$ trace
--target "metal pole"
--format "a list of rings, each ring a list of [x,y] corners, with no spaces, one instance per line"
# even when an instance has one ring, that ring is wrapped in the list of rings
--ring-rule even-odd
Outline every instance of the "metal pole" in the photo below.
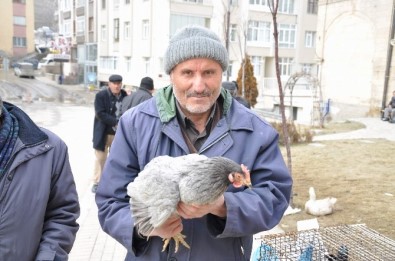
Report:
[[[229,57],[229,44],[230,24],[230,10],[231,0],[228,1],[227,12],[227,16],[226,33],[226,49],[228,53],[228,59]],[[229,81],[229,70],[227,67],[226,75],[227,77],[227,81]]]

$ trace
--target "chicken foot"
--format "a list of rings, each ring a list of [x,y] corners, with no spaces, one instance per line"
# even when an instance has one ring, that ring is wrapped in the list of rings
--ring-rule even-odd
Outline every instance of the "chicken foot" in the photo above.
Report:
[[[186,247],[186,248],[190,249],[190,247],[186,241],[183,239],[187,237],[186,236],[180,233],[179,233],[173,237],[169,238],[165,238],[163,239],[164,243],[163,245],[162,252],[164,251],[169,244],[171,239],[174,239],[175,243],[175,252],[176,254],[179,248],[180,243]]]

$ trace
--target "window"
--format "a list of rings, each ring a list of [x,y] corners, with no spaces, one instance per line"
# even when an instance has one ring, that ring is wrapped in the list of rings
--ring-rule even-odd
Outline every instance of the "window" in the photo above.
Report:
[[[71,22],[70,20],[68,21],[64,21],[63,26],[63,30],[62,34],[65,36],[71,36],[72,31],[71,30],[72,26],[71,28]]]
[[[102,41],[106,41],[107,36],[107,32],[106,25],[101,25],[101,39]]]
[[[308,0],[307,13],[310,14],[317,14],[318,12],[318,0]]]
[[[85,0],[77,0],[77,5],[75,6],[80,7],[86,6],[85,5]]]
[[[86,60],[89,61],[95,62],[97,59],[97,44],[87,44],[86,47],[86,52],[85,50],[86,56]]]
[[[126,71],[127,72],[131,72],[131,57],[125,57],[125,63],[126,69],[125,67]]]
[[[79,16],[81,17],[77,17],[76,26],[76,31],[77,35],[84,35],[85,27],[85,17],[83,16]]]
[[[114,19],[114,23],[113,27],[114,25],[113,29],[114,29],[113,33],[113,37],[115,41],[119,41],[119,18],[115,18],[117,19]]]
[[[144,62],[145,74],[150,74],[150,59],[148,58],[144,58]]]
[[[306,31],[305,34],[305,47],[310,48],[315,48],[316,34],[316,32],[314,31]]]
[[[106,9],[106,0],[102,0],[101,3],[101,7],[102,9]]]
[[[223,72],[223,77],[227,77],[229,75],[230,78],[232,75],[233,65],[233,61],[229,61],[228,63],[228,67],[226,71]]]
[[[248,27],[247,40],[250,41],[268,43],[270,43],[270,24],[269,22],[257,21],[249,21]]]
[[[120,2],[120,0],[113,0],[113,4],[114,10],[119,10]]]
[[[235,24],[231,24],[230,27],[230,36],[229,38],[231,42],[235,42],[237,39],[237,25]]]
[[[230,0],[230,5],[233,6],[237,6],[238,4],[238,0]]]
[[[313,64],[302,64],[302,71],[307,74],[311,74],[313,66]]]
[[[177,15],[173,14],[170,17],[170,37],[174,35],[177,30],[183,27],[188,24],[193,24],[198,25],[209,28],[210,24],[210,18],[191,16],[181,15]]]
[[[270,0],[249,0],[249,4],[252,5],[259,5],[268,6],[268,1]]]
[[[66,10],[71,10],[71,5],[70,0],[63,0],[63,5],[62,3],[63,10],[68,11]]]
[[[13,24],[16,25],[20,25],[25,26],[26,24],[26,17],[20,16],[13,16]]]
[[[149,35],[150,31],[149,26],[149,20],[143,20],[142,25],[142,39],[145,40],[149,39]]]
[[[293,24],[279,24],[279,47],[286,48],[294,48],[295,46],[295,42],[296,26]]]
[[[203,3],[203,0],[182,0],[185,2],[199,3]]]
[[[254,72],[254,76],[259,76],[261,75],[262,65],[262,57],[260,56],[251,56],[251,63],[253,67]]]
[[[282,76],[287,76],[291,75],[292,69],[293,58],[279,58],[280,74]]]
[[[28,46],[26,44],[26,38],[24,37],[13,37],[13,46],[16,47],[24,47]]]
[[[130,4],[130,0],[125,0],[125,4]]]
[[[110,56],[102,56],[104,57],[100,57],[99,62],[100,67],[104,70],[114,70],[118,69],[118,57]]]
[[[130,39],[130,22],[128,21],[124,23],[124,39]]]
[[[13,3],[18,3],[25,4],[26,2],[26,0],[13,0]]]
[[[283,0],[278,2],[278,12],[280,13],[293,14],[294,12],[294,0]]]

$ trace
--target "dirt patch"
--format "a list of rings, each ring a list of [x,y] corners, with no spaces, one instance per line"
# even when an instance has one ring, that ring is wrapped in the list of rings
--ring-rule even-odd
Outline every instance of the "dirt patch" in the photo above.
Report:
[[[293,190],[293,207],[301,208],[302,212],[284,217],[279,225],[286,231],[296,231],[296,224],[298,220],[310,219],[315,217],[304,212],[304,205],[309,196],[308,191],[310,186],[314,187],[317,195],[317,199],[332,196],[338,199],[333,214],[317,218],[321,227],[348,224],[359,224],[363,223],[382,234],[395,240],[395,161],[394,154],[395,142],[379,139],[370,139],[368,140],[343,140],[319,142],[292,146],[291,150],[292,156],[294,185]]]

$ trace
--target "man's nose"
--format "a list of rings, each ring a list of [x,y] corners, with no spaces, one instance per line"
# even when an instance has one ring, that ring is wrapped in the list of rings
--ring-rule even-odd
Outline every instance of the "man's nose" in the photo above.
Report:
[[[206,88],[204,80],[202,76],[200,75],[196,75],[193,80],[193,88],[195,92],[199,93],[203,92]]]

